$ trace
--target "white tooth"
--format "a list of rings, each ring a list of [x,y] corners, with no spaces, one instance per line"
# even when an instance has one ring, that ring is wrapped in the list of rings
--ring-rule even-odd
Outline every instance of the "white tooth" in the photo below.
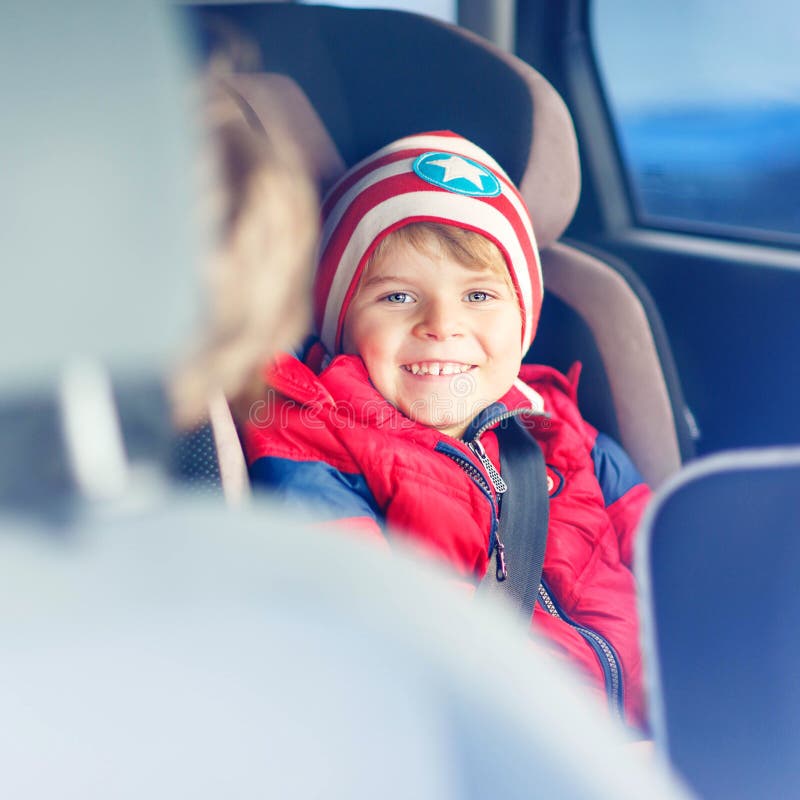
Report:
[[[416,375],[420,370],[420,365],[416,363],[415,363],[411,365],[411,372]]]
[[[440,374],[440,364],[438,363],[433,363],[429,365],[429,370],[430,374],[437,376]]]
[[[419,374],[423,375],[428,374],[428,369],[426,365],[424,364],[419,364],[418,367]]]
[[[451,375],[455,374],[457,370],[456,364],[446,363],[442,365],[441,372],[442,375]]]

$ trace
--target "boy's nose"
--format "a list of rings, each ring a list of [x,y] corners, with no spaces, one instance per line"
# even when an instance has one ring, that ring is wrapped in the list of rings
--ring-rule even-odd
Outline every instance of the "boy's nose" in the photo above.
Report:
[[[415,334],[423,338],[435,340],[441,340],[463,335],[463,328],[460,311],[461,309],[452,303],[436,301],[426,304],[423,314],[415,327]]]

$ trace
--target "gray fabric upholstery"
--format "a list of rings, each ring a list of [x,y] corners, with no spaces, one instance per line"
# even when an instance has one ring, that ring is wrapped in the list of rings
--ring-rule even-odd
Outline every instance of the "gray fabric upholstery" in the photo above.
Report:
[[[491,51],[521,74],[530,88],[535,110],[532,121],[533,137],[524,175],[519,187],[530,209],[538,245],[544,249],[560,237],[572,218],[580,192],[580,170],[576,138],[570,115],[561,98],[544,78],[524,62],[483,43]],[[288,76],[263,71],[230,75],[225,81],[250,108],[263,125],[274,125],[292,132],[323,192],[345,171],[345,165],[324,125],[302,89]],[[459,34],[482,41],[462,29],[452,29]]]
[[[216,495],[221,493],[230,507],[240,505],[250,498],[250,486],[243,452],[229,407],[224,396],[220,392],[209,399],[207,418],[191,429],[179,432],[173,440],[170,457],[170,477],[191,494],[206,495]]]
[[[195,428],[180,433],[176,438],[171,467],[171,475],[174,480],[184,486],[192,494],[207,495],[215,495],[221,492],[222,488],[219,465],[213,432],[208,422],[203,422]]]
[[[572,219],[580,196],[580,163],[576,135],[570,114],[562,98],[545,78],[528,64],[468,31],[458,28],[457,33],[477,42],[516,72],[528,86],[532,99],[532,134],[527,164],[519,188],[529,208],[538,245],[542,251],[558,240]]]
[[[681,461],[669,395],[648,319],[641,303],[622,276],[594,257],[558,242],[541,254],[546,289],[573,307],[586,321],[593,333],[610,383],[621,441],[646,480],[653,486],[658,486],[679,468]]]
[[[273,73],[231,74],[225,78],[224,82],[248,114],[252,113],[264,128],[288,134],[303,153],[309,173],[323,193],[345,170],[345,164],[335,145],[313,107],[299,86],[289,77]]]

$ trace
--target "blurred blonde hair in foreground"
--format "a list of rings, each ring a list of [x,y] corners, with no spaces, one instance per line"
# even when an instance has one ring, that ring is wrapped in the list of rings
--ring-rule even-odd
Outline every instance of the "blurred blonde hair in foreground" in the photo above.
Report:
[[[299,151],[279,122],[266,128],[246,115],[234,90],[226,83],[226,59],[214,58],[202,82],[204,120],[208,127],[208,155],[203,166],[208,189],[201,208],[204,219],[211,220],[216,236],[204,273],[205,303],[198,339],[187,357],[174,373],[171,389],[175,419],[179,427],[189,427],[205,417],[209,398],[221,392],[231,404],[247,407],[261,387],[260,369],[274,352],[297,346],[309,330],[312,273],[318,233],[318,198]]]

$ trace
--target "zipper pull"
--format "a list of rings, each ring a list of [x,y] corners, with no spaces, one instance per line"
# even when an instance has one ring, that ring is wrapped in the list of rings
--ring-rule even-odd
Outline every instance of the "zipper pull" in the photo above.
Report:
[[[499,583],[505,581],[507,577],[507,567],[504,554],[504,546],[498,535],[497,537],[495,550],[496,568],[496,579]]]
[[[479,459],[486,470],[497,494],[499,495],[505,493],[508,489],[507,485],[500,474],[492,463],[488,457],[482,444],[478,439],[468,442],[468,446]]]

